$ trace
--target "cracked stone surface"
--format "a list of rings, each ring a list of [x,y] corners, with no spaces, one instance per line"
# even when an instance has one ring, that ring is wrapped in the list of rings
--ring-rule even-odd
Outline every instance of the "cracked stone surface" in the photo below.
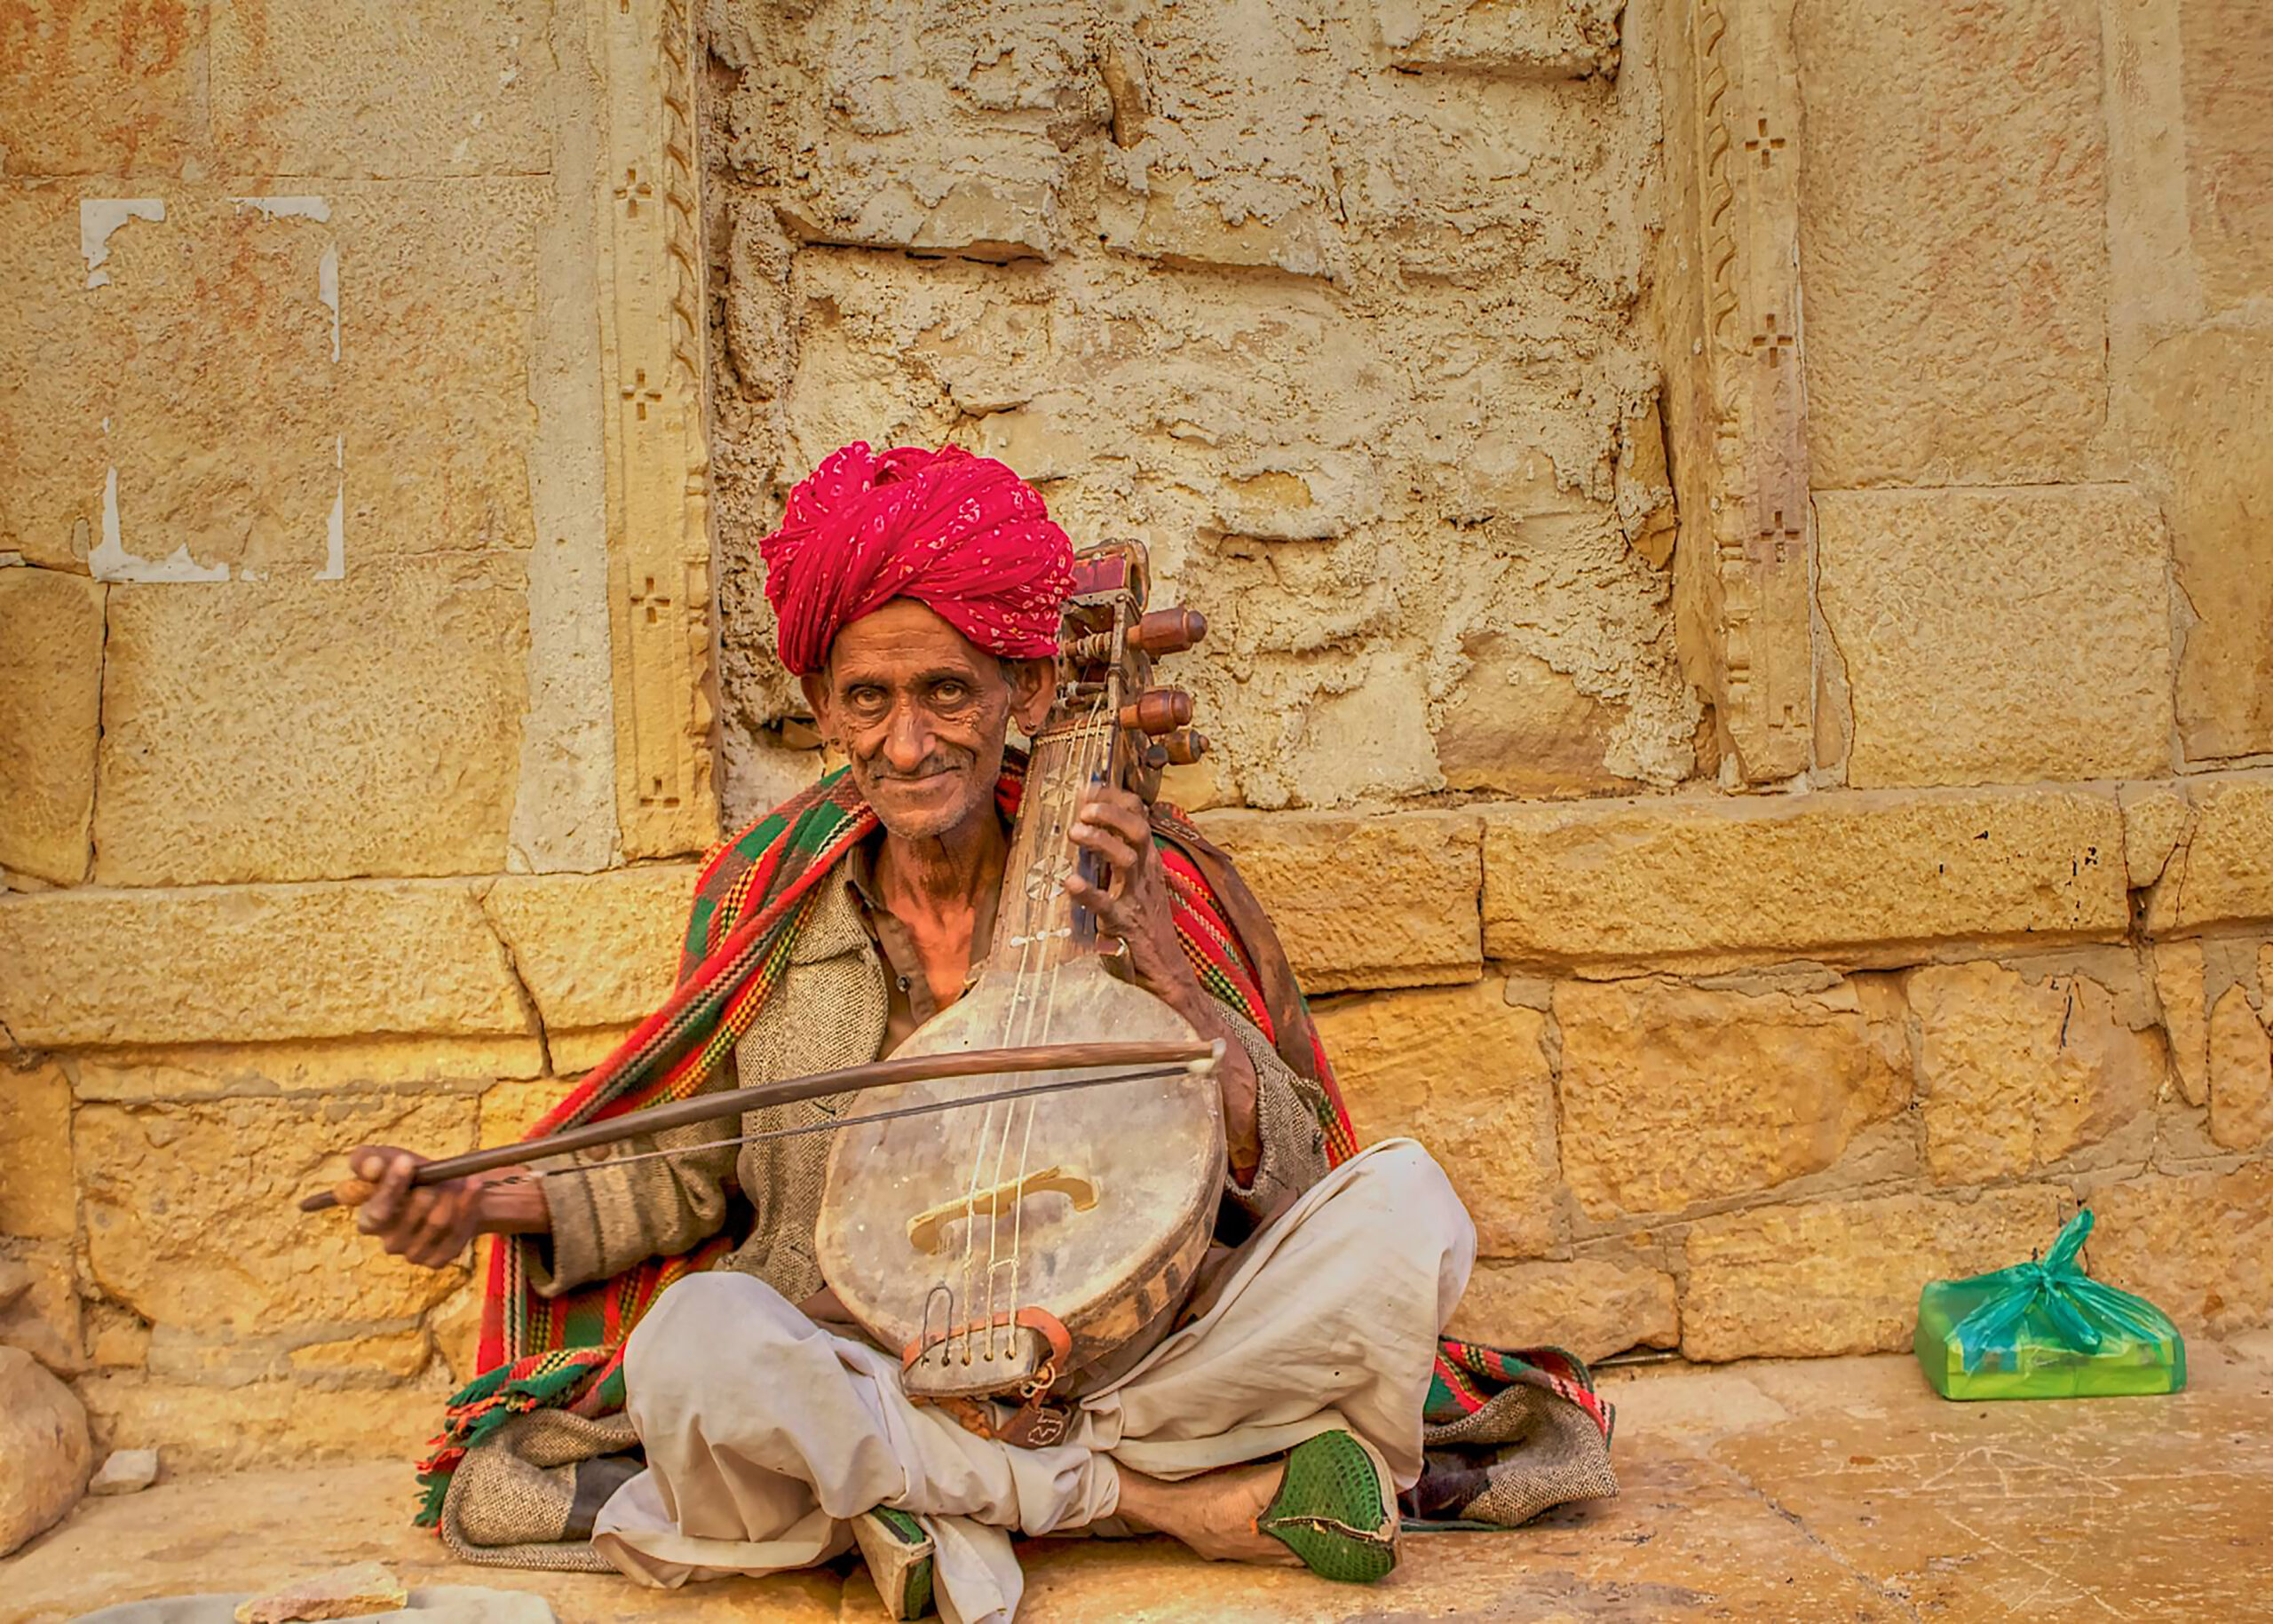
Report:
[[[1604,1388],[1620,1410],[1616,1454],[1625,1492],[1614,1501],[1564,1509],[1513,1533],[1414,1536],[1398,1574],[1374,1589],[1333,1586],[1298,1573],[1210,1566],[1160,1541],[1029,1544],[1027,1624],[1109,1619],[1633,1620],[1679,1618],[1880,1620],[2049,1617],[2227,1620],[2257,1612],[2273,1539],[2273,1335],[2191,1349],[2192,1386],[2174,1398],[1953,1405],[1934,1397],[1906,1357],[1648,1367],[1606,1373]],[[406,1464],[382,1463],[174,1480],[131,1498],[90,1501],[7,1566],[7,1618],[59,1621],[110,1602],[171,1594],[253,1589],[356,1560],[384,1560],[409,1584],[472,1583],[541,1592],[566,1624],[640,1616],[706,1624],[730,1619],[881,1620],[883,1611],[859,1567],[652,1593],[620,1578],[467,1568],[406,1523],[412,1480]]]

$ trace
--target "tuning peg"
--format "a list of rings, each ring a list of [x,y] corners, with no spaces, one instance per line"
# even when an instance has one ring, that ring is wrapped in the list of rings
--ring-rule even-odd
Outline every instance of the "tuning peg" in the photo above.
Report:
[[[1207,619],[1198,612],[1180,606],[1144,614],[1129,639],[1137,649],[1155,658],[1188,650],[1204,638],[1207,631]]]
[[[1188,692],[1175,688],[1152,688],[1143,693],[1134,702],[1122,706],[1119,717],[1122,728],[1158,736],[1188,725],[1195,713],[1192,697]]]
[[[1188,766],[1196,763],[1210,749],[1210,741],[1206,735],[1186,727],[1168,733],[1160,740],[1156,747],[1163,751],[1165,764]]]

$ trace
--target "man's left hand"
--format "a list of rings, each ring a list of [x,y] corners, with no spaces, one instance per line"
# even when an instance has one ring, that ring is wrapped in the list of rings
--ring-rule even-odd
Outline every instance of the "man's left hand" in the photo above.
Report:
[[[1251,1060],[1213,998],[1200,986],[1177,938],[1164,868],[1152,837],[1149,813],[1141,799],[1126,789],[1097,788],[1086,799],[1068,833],[1076,851],[1092,855],[1106,867],[1107,881],[1101,886],[1073,874],[1066,881],[1066,894],[1096,915],[1099,931],[1126,943],[1132,979],[1180,1013],[1203,1036],[1227,1041],[1219,1076],[1227,1147],[1234,1174],[1243,1184],[1251,1180],[1261,1153],[1257,1120],[1257,1081]]]
[[[1139,796],[1124,788],[1097,788],[1082,804],[1069,832],[1076,851],[1090,854],[1105,871],[1103,886],[1083,878],[1078,870],[1066,880],[1067,895],[1095,915],[1100,932],[1125,943],[1135,981],[1179,1010],[1189,1011],[1200,989],[1177,940],[1164,870],[1152,840],[1148,812]]]

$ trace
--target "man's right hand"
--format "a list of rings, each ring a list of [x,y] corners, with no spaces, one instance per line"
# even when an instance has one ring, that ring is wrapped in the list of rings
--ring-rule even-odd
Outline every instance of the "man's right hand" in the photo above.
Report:
[[[429,1268],[445,1267],[455,1261],[478,1234],[506,1226],[491,1221],[485,1193],[495,1176],[479,1175],[436,1184],[414,1187],[410,1181],[425,1159],[396,1147],[364,1145],[351,1153],[347,1163],[355,1178],[372,1187],[356,1208],[356,1224],[360,1232],[378,1238],[387,1252]]]

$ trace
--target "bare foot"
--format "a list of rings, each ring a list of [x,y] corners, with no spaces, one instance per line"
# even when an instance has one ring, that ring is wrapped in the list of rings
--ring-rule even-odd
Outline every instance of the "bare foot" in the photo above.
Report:
[[[1257,1530],[1256,1523],[1276,1495],[1283,1477],[1283,1463],[1270,1462],[1221,1470],[1173,1483],[1154,1479],[1121,1467],[1118,1516],[1134,1527],[1168,1534],[1208,1559],[1299,1567],[1303,1561],[1283,1542]]]

